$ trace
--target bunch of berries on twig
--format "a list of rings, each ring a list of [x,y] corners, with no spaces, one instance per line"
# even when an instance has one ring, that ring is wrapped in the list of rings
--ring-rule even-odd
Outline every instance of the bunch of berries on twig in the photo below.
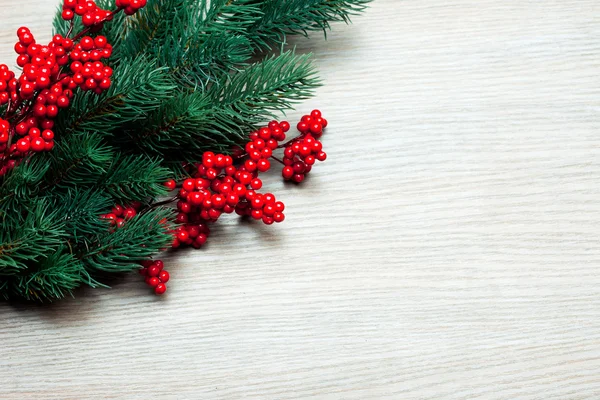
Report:
[[[99,31],[105,22],[112,20],[117,13],[123,11],[131,15],[145,5],[145,0],[122,0],[117,2],[117,9],[112,11],[100,9],[93,0],[64,0],[62,18],[71,22],[69,32],[64,36],[56,34],[47,45],[37,43],[29,28],[23,27],[18,29],[17,34],[19,40],[14,48],[18,56],[16,61],[18,66],[22,68],[22,72],[18,77],[6,64],[0,64],[0,109],[4,109],[4,114],[0,118],[0,177],[2,177],[25,157],[32,153],[52,150],[54,144],[54,121],[60,110],[69,107],[76,90],[92,91],[99,95],[110,88],[113,70],[103,61],[109,59],[112,53],[112,47],[104,36],[93,37],[86,34]],[[74,20],[75,16],[81,17],[85,29],[73,36]]]
[[[299,184],[315,163],[326,159],[322,144],[319,140],[328,122],[322,118],[320,110],[314,110],[310,115],[304,116],[298,127],[301,133],[283,144],[291,125],[285,121],[279,122],[273,121],[249,135],[249,140],[244,149],[235,149],[231,155],[218,154],[208,151],[203,154],[200,162],[183,166],[190,176],[178,182],[170,180],[163,184],[175,195],[168,199],[144,206],[138,203],[126,207],[115,206],[110,213],[101,217],[111,220],[112,229],[122,227],[126,220],[147,209],[174,203],[178,212],[175,216],[172,249],[189,246],[200,249],[206,242],[210,234],[209,225],[216,222],[222,215],[235,213],[241,216],[260,221],[267,225],[283,222],[285,206],[274,194],[258,192],[264,184],[258,176],[272,167],[272,160],[283,165],[282,176]],[[160,270],[152,269],[153,261],[144,261],[141,272],[149,286],[159,295],[166,292],[165,280],[160,276],[164,263],[157,261]],[[282,161],[274,153],[283,149],[284,157]]]

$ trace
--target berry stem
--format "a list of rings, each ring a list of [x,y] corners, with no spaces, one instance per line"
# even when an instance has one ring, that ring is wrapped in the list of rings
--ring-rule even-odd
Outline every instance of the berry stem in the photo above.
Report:
[[[284,164],[283,160],[282,160],[277,157],[273,155],[272,154],[271,158],[283,165],[284,165]]]
[[[170,204],[178,200],[178,196],[176,196],[162,201],[149,204],[143,211],[145,211],[156,208],[161,206]]]
[[[287,142],[278,146],[278,149],[287,147],[288,146],[298,140],[304,138],[302,137],[306,136],[306,133],[301,133],[301,134],[291,139]]]
[[[105,18],[97,23],[91,26],[86,28],[82,31],[77,34],[74,38],[72,38],[73,42],[75,42],[80,39],[92,30],[92,28],[110,20],[116,15],[123,10],[122,8],[118,8],[112,12]]]
[[[70,24],[69,29],[66,35],[65,34],[65,38],[69,38],[74,28],[74,20],[72,20],[74,19],[70,20]]]

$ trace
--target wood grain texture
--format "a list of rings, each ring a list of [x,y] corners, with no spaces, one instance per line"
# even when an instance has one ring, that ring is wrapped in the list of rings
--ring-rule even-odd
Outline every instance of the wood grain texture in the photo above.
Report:
[[[172,280],[167,297],[156,300],[133,275],[110,290],[85,290],[77,298],[38,308],[0,304],[0,399],[72,399],[91,398],[144,399],[600,399],[600,184],[600,3],[595,0],[502,1],[376,0],[368,13],[352,26],[336,26],[328,41],[297,41],[301,51],[314,51],[325,84],[316,99],[298,107],[291,120],[318,105],[332,123],[324,143],[330,157],[301,188],[284,186],[274,175],[267,186],[288,204],[286,223],[271,227],[241,224],[233,218],[218,226],[208,248],[169,259]],[[13,30],[24,23],[48,39],[53,0],[0,1],[3,22],[0,31],[0,59],[12,59]]]

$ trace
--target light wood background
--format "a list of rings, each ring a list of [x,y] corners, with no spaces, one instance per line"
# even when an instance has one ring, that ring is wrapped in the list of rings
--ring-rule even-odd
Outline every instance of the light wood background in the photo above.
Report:
[[[0,304],[0,399],[152,399],[600,399],[600,26],[600,3],[595,0],[500,1],[376,0],[367,14],[350,26],[337,25],[327,40],[297,41],[302,51],[313,50],[326,84],[314,99],[289,115],[291,121],[318,105],[332,124],[324,142],[330,157],[302,187],[288,187],[273,176],[268,185],[288,206],[286,223],[272,227],[238,223],[234,217],[219,225],[205,250],[185,252],[167,260],[172,276],[167,297],[153,298],[136,275],[108,290],[84,290],[76,298],[41,307]],[[53,0],[1,1],[0,59],[10,61],[15,28],[27,23],[37,35],[48,39]]]

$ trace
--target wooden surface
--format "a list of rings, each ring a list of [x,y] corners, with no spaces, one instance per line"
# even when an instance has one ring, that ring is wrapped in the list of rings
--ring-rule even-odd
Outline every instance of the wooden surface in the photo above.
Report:
[[[302,51],[312,49],[326,83],[316,99],[298,107],[291,120],[318,105],[332,124],[324,143],[330,157],[301,188],[287,187],[274,176],[267,185],[288,204],[286,223],[270,227],[239,223],[232,217],[218,227],[206,250],[183,253],[167,261],[172,274],[168,296],[157,300],[134,275],[109,290],[83,290],[78,297],[40,308],[0,304],[0,399],[162,398],[170,399],[600,399],[600,77],[600,4],[597,0],[497,1],[376,0],[369,12],[352,26],[336,26],[328,41],[297,41]],[[3,22],[0,31],[0,59],[10,61],[15,29],[25,23],[49,39],[49,23],[55,0],[0,1]]]

